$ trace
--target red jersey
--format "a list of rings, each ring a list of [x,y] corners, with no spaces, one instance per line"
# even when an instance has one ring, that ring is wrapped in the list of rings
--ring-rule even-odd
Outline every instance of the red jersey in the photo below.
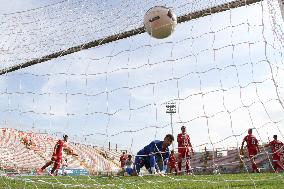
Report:
[[[281,148],[283,145],[284,144],[280,141],[278,140],[274,140],[269,143],[269,144],[272,149],[273,153],[276,154],[281,154]]]
[[[64,140],[58,140],[55,146],[54,147],[53,156],[62,157],[62,152],[64,147],[66,147],[66,144]]]
[[[124,167],[126,159],[127,159],[125,155],[123,155],[120,157],[121,167]]]
[[[251,135],[248,135],[244,137],[243,142],[244,140],[247,144],[247,148],[250,149],[257,149],[258,143],[258,141],[255,136]]]
[[[184,150],[189,148],[190,146],[189,147],[190,142],[190,138],[188,134],[184,133],[185,134],[181,133],[177,135],[178,148],[178,152],[184,151]]]

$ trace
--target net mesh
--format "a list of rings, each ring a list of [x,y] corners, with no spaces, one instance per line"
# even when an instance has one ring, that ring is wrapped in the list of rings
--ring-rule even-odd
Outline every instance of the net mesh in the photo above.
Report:
[[[41,140],[39,133],[43,133],[45,141],[47,136],[56,138],[64,133],[69,133],[74,146],[78,150],[93,148],[101,157],[117,147],[133,154],[155,139],[163,139],[166,134],[171,133],[175,136],[179,133],[182,125],[186,126],[196,153],[192,160],[192,168],[197,173],[217,171],[230,172],[235,169],[249,173],[250,166],[249,159],[238,159],[240,145],[249,127],[254,129],[254,134],[259,139],[261,144],[267,143],[275,133],[283,140],[283,43],[283,22],[278,1],[263,1],[248,6],[244,6],[216,14],[206,16],[177,25],[175,32],[168,38],[158,41],[145,33],[57,58],[47,62],[2,75],[0,81],[0,123],[2,128],[13,128],[7,133],[2,135],[2,141],[18,141],[19,131],[34,133],[36,139]],[[145,12],[154,5],[165,5],[172,8],[178,16],[222,4],[231,1],[173,1],[102,1],[96,2],[87,0],[81,1],[62,1],[46,6],[24,11],[0,15],[0,28],[1,49],[0,53],[1,69],[6,68],[65,49],[143,26],[142,19]],[[100,162],[105,165],[92,171],[97,173],[104,170],[117,171],[119,165],[92,158],[92,153],[73,164],[89,170],[91,166]],[[263,147],[257,161],[263,170],[271,170],[270,152]],[[170,121],[171,117],[166,112],[166,105],[170,102],[176,102],[176,113],[172,115],[172,129]],[[77,186],[87,187],[96,183],[96,178],[90,178],[91,184],[81,185],[78,180],[68,177]],[[2,142],[0,149],[3,153],[9,147]],[[10,157],[1,159],[1,165],[7,164]],[[249,176],[252,185],[256,186],[253,176]],[[36,186],[41,182],[49,181],[32,180]],[[61,179],[56,182],[67,187]],[[11,161],[9,165],[17,163],[19,161]],[[136,186],[130,180],[128,184]],[[105,183],[97,186],[109,186]],[[119,153],[112,155],[117,158]],[[34,168],[41,166],[36,164]]]

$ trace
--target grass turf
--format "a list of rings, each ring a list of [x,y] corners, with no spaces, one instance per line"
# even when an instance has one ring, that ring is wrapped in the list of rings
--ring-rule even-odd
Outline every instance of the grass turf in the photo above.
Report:
[[[167,189],[201,188],[261,188],[265,189],[278,188],[283,188],[284,182],[284,174],[262,173],[258,174],[233,174],[211,175],[182,176],[167,176],[163,177],[157,176],[129,177],[116,177],[72,176],[74,177],[66,176],[60,176],[56,177],[46,176],[28,176],[6,177],[0,177],[0,188],[27,188],[25,189],[34,188],[103,188],[107,188],[128,189],[133,188],[148,189],[152,188]]]

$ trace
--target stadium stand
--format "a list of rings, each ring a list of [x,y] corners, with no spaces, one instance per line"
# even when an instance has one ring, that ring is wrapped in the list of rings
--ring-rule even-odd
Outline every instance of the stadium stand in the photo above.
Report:
[[[28,172],[33,172],[51,158],[53,148],[57,140],[51,136],[47,134],[41,134],[29,132],[18,131],[14,129],[2,128],[0,134],[0,166],[1,170],[7,170],[19,173]],[[63,158],[68,160],[68,169],[85,169],[93,174],[115,172],[119,171],[119,165],[114,161],[115,157],[113,156],[111,160],[110,157],[105,151],[103,156],[102,151],[99,147],[75,143],[71,143],[67,144],[78,154],[78,157],[69,156],[65,153]]]
[[[207,150],[207,154],[206,152],[198,152],[194,154],[196,155],[192,157],[191,162],[192,169],[193,169],[195,173],[203,173],[201,174],[207,173],[211,173],[215,170],[218,170],[219,173],[238,173],[242,172],[251,171],[251,163],[247,156],[247,153],[241,160],[239,154],[239,149],[237,148],[230,148],[232,149],[222,150],[227,152],[227,154],[222,156],[218,155],[217,151]],[[270,162],[271,156],[271,154],[263,150],[257,155],[256,160],[256,162],[260,168],[261,170],[266,172],[271,170]],[[213,158],[213,154],[214,152],[214,156]],[[263,149],[262,147],[259,148]],[[206,158],[204,157],[207,156]]]
[[[20,174],[21,173],[33,172],[51,158],[52,151],[57,139],[50,135],[45,133],[38,133],[19,131],[8,128],[2,128],[0,131],[0,170],[5,171],[12,172]],[[78,155],[78,157],[72,156],[65,154],[63,156],[63,160],[67,159],[69,169],[84,169],[93,175],[115,173],[121,171],[119,160],[121,152],[116,150],[106,149],[91,145],[70,142],[68,144]],[[250,162],[246,155],[241,160],[239,156],[239,149],[235,148],[226,149],[224,154],[222,154],[222,150],[217,151],[207,150],[195,153],[191,160],[191,167],[196,174],[212,173],[215,170],[221,173],[232,173],[245,172],[246,170],[250,170]],[[263,150],[259,154],[255,160],[262,171],[271,171],[271,154]]]

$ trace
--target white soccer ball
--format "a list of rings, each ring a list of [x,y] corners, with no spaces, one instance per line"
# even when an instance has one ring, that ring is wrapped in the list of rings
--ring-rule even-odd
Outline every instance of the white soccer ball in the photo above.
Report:
[[[174,12],[170,9],[162,6],[156,6],[154,7],[153,7],[147,11],[144,17],[144,26],[147,33],[153,37],[158,39],[162,39],[167,37],[171,35],[173,32],[177,24],[177,17]]]

